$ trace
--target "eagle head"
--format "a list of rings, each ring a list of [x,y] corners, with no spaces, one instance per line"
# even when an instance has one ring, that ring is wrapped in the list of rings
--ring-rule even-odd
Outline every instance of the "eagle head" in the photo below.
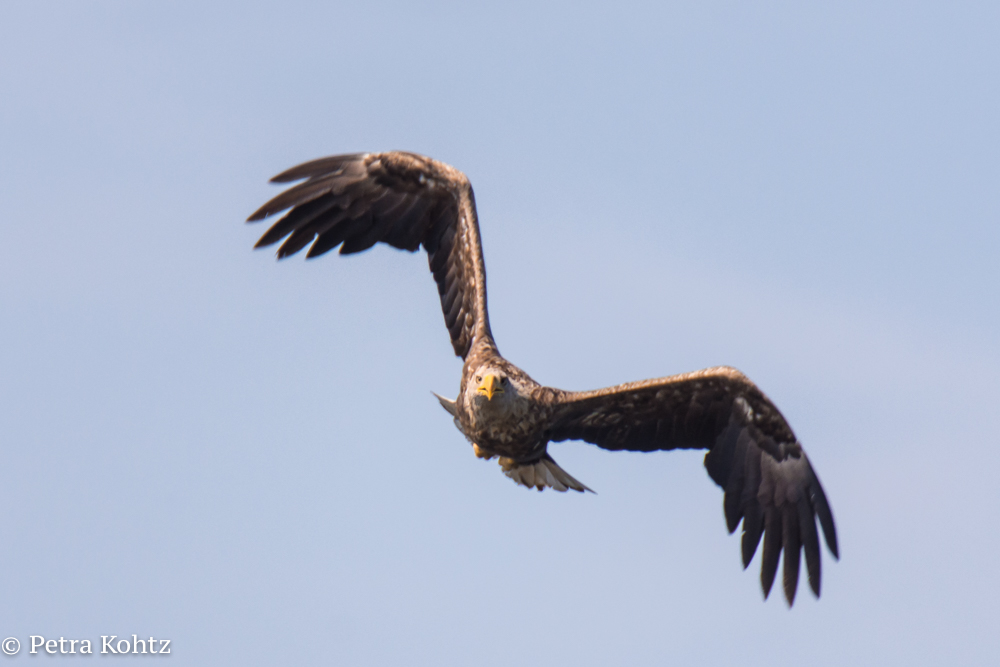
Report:
[[[465,398],[466,404],[476,411],[482,413],[490,413],[496,415],[520,411],[521,404],[527,402],[527,394],[516,378],[512,377],[507,371],[492,364],[484,364],[478,368],[469,377],[465,390]]]
[[[491,402],[495,400],[503,401],[511,390],[510,380],[504,372],[494,368],[482,368],[473,376],[474,394],[477,402]]]

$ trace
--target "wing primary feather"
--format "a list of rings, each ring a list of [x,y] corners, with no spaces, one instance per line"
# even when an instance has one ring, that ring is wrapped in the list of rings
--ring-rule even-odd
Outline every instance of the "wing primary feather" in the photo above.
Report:
[[[810,476],[809,491],[810,500],[818,518],[828,547],[835,558],[839,560],[839,551],[836,530],[831,511],[822,487],[810,464],[809,471]]]
[[[748,566],[758,546],[763,530],[764,515],[758,495],[761,482],[761,451],[752,441],[746,446],[744,462],[745,476],[742,498],[744,513],[742,548],[744,568]]]
[[[284,171],[270,179],[270,183],[284,183],[304,179],[319,174],[340,170],[347,164],[351,162],[360,162],[368,154],[362,153],[356,153],[333,156],[317,159],[296,166]]]
[[[774,507],[768,507],[765,512],[761,577],[761,583],[765,598],[769,596],[775,577],[782,545],[782,520],[778,509]]]
[[[809,585],[817,599],[820,595],[821,566],[820,561],[820,549],[814,516],[808,499],[802,498],[797,502],[799,530],[806,562]]]
[[[266,233],[258,240],[254,247],[259,248],[268,246],[278,241],[296,229],[304,227],[325,214],[337,206],[337,198],[330,196],[319,198],[313,201],[293,209],[270,227]]]
[[[743,515],[743,504],[742,500],[746,469],[746,451],[751,441],[748,429],[742,427],[738,432],[730,466],[731,470],[725,491],[724,500],[725,513],[730,534],[735,531]]]
[[[343,242],[350,230],[352,221],[341,219],[324,231],[320,233],[306,255],[307,259],[311,259],[322,255],[328,252]]]
[[[798,515],[794,507],[790,507],[787,503],[782,510],[782,530],[784,555],[783,582],[784,593],[789,606],[793,605],[797,587],[800,564],[800,555],[801,547],[798,526]]]
[[[282,210],[307,203],[331,192],[333,183],[340,176],[326,176],[306,181],[292,187],[275,196],[256,211],[246,220],[249,222],[259,221]]]
[[[742,544],[741,542],[743,566],[745,570],[748,567],[759,544],[764,525],[763,512],[758,502],[755,500],[744,509],[743,527]]]
[[[298,229],[293,232],[278,249],[277,256],[280,259],[294,254],[298,252],[315,238],[315,232],[309,229]]]

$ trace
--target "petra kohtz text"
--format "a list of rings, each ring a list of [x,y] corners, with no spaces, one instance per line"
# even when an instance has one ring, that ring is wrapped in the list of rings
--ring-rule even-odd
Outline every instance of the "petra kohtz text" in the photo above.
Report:
[[[163,655],[171,655],[171,640],[152,637],[140,637],[134,634],[130,638],[113,635],[102,635],[99,642],[86,639],[49,638],[39,635],[29,635],[29,654],[37,654],[43,652],[50,654],[93,654],[99,645],[99,654],[110,655],[130,654]],[[3,641],[3,651],[9,655],[17,653],[20,647],[15,637]]]

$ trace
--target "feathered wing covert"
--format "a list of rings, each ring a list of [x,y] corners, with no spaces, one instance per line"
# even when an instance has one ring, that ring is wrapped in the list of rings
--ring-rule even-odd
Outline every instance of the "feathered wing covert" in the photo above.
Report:
[[[832,555],[839,557],[835,526],[826,496],[804,452],[780,412],[750,380],[733,368],[718,367],[687,374],[627,384],[589,392],[560,392],[548,431],[550,441],[583,440],[608,450],[649,451],[680,449],[709,449],[704,462],[710,476],[724,491],[724,511],[730,534],[743,522],[742,553],[744,567],[748,566],[763,535],[761,583],[766,597],[770,593],[782,549],[785,553],[783,584],[787,601],[793,603],[798,581],[800,549],[804,548],[809,581],[815,596],[820,594],[820,548],[816,525],[817,517]]]
[[[254,247],[264,247],[285,239],[277,252],[279,259],[296,253],[311,243],[307,257],[316,257],[340,246],[340,254],[358,253],[380,242],[413,252],[422,245],[428,254],[430,268],[437,284],[446,323],[456,355],[464,359],[477,339],[492,339],[486,305],[485,272],[473,191],[466,175],[450,166],[420,155],[402,152],[343,154],[315,160],[292,168],[270,179],[275,184],[306,179],[268,201],[248,218],[248,222],[259,221],[287,209],[291,209],[264,234]]]
[[[724,490],[724,511],[730,533],[743,523],[742,556],[746,568],[763,536],[761,583],[766,597],[772,587],[780,554],[784,551],[784,592],[791,605],[798,582],[800,550],[804,549],[810,586],[818,597],[820,590],[820,559],[817,517],[831,553],[838,558],[837,536],[831,512],[822,488],[804,452],[780,412],[751,381],[734,369],[722,367],[587,392],[568,392],[535,385],[538,412],[528,416],[542,429],[541,442],[580,439],[610,450],[651,451],[685,448],[708,449],[704,463],[712,479]],[[287,170],[271,180],[277,183],[302,181],[271,199],[247,220],[252,223],[288,210],[258,241],[257,248],[283,241],[277,252],[280,259],[310,246],[307,257],[317,257],[339,246],[341,254],[357,253],[381,242],[410,251],[425,247],[454,351],[465,360],[462,391],[473,369],[485,361],[501,360],[491,334],[486,302],[485,271],[473,191],[465,174],[448,165],[410,152],[346,154],[315,160]],[[531,481],[556,475],[553,489],[587,489],[545,455],[539,460],[526,461],[522,469],[552,463],[544,470],[532,470]],[[458,422],[456,402],[439,397]]]

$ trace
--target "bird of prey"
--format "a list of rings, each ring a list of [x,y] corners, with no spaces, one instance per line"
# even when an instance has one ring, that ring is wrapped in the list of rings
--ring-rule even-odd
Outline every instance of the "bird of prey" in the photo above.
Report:
[[[732,367],[719,367],[584,392],[565,391],[541,385],[500,355],[490,329],[487,307],[486,277],[473,190],[465,174],[445,163],[405,151],[340,155],[314,160],[289,169],[270,180],[276,183],[303,181],[277,195],[249,217],[250,223],[289,210],[262,235],[255,248],[283,241],[276,252],[279,260],[309,246],[307,257],[317,257],[340,245],[340,254],[358,253],[380,242],[409,251],[426,250],[455,354],[465,360],[457,399],[438,398],[481,459],[497,458],[504,473],[520,485],[542,489],[589,491],[586,486],[562,469],[547,452],[548,443],[580,439],[608,450],[650,451],[680,449],[707,449],[704,464],[712,480],[724,489],[724,514],[730,534],[742,523],[742,560],[746,569],[763,537],[761,581],[765,599],[770,592],[782,550],[784,592],[789,605],[793,603],[799,576],[800,552],[804,549],[809,583],[817,598],[820,593],[820,550],[816,518],[834,557],[839,558],[835,526],[827,499],[803,449],[778,409],[751,380]]]

